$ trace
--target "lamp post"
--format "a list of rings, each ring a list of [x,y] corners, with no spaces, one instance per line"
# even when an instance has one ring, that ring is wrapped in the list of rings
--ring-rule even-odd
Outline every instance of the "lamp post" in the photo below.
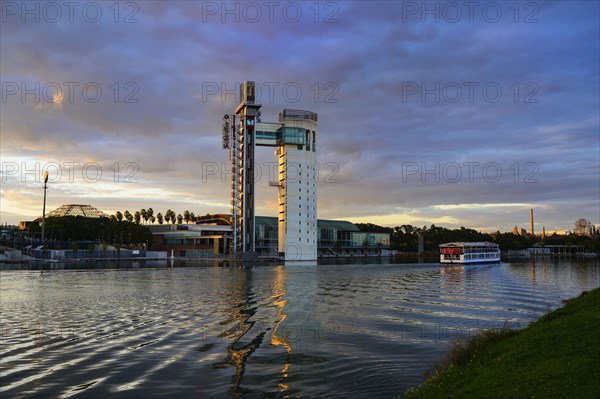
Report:
[[[41,238],[42,242],[43,246],[45,242],[45,215],[46,199],[46,195],[48,176],[48,171],[45,171],[43,176],[44,184],[43,188],[44,188],[43,212],[42,219],[42,234]]]

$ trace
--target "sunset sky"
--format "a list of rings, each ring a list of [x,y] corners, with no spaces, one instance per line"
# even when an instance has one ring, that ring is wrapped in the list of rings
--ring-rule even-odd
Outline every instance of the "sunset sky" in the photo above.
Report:
[[[568,230],[581,217],[600,224],[600,165],[599,2],[569,2],[394,2],[390,1],[286,2],[46,2],[2,1],[0,28],[0,66],[2,98],[0,116],[2,177],[0,222],[11,224],[41,216],[43,195],[41,173],[49,170],[47,212],[67,203],[91,204],[107,213],[151,207],[157,212],[230,213],[227,151],[221,149],[221,119],[238,105],[238,83],[253,79],[259,89],[263,121],[274,121],[285,107],[318,112],[318,217],[394,226],[403,224],[469,227],[485,231],[506,231],[517,225],[529,229],[529,208],[535,208],[536,230]],[[269,167],[275,160],[272,148],[259,148],[257,161],[262,173],[258,178],[257,215],[276,215],[276,189],[268,186]]]

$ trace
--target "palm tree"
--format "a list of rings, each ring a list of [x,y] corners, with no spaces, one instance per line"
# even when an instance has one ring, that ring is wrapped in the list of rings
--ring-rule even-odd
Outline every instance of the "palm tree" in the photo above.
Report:
[[[196,217],[194,213],[192,212],[190,212],[190,221],[193,223],[195,223],[196,219]]]
[[[144,208],[143,207],[140,211],[140,215],[142,219],[146,222],[147,222],[148,218],[146,209]]]
[[[162,213],[159,212],[156,216],[156,218],[158,222],[158,224],[162,225],[163,223],[163,217]]]
[[[184,219],[186,223],[189,223],[190,219],[190,212],[187,210],[185,210],[183,216],[183,221]]]
[[[153,225],[154,223],[156,219],[156,218],[155,216],[151,216],[150,219],[150,221]]]
[[[169,209],[165,212],[164,219],[166,223],[169,223],[171,219],[171,212],[173,212]]]
[[[177,217],[177,222],[178,224],[182,224],[183,220],[183,216],[180,214],[178,214]]]
[[[117,211],[115,215],[115,216],[118,221],[122,221],[123,219],[123,214],[119,211]]]
[[[132,214],[127,210],[124,213],[124,217],[128,222],[132,222],[134,218]]]
[[[147,215],[149,220],[152,221],[153,215],[154,217],[154,212],[152,208],[148,208],[147,211]]]
[[[176,216],[175,212],[171,210],[170,213],[171,223],[174,224],[177,222],[176,217]]]
[[[140,224],[141,220],[141,213],[140,211],[136,211],[134,215],[134,220],[136,224]]]

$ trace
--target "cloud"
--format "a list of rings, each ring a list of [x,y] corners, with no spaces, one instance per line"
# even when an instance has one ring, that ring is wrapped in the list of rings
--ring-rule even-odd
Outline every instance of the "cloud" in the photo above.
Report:
[[[528,204],[544,211],[549,224],[568,229],[577,217],[597,218],[599,159],[598,3],[537,2],[534,16],[519,3],[519,16],[503,2],[501,20],[492,23],[478,7],[471,22],[464,7],[459,21],[450,21],[443,2],[413,4],[441,8],[433,14],[412,13],[406,3],[362,2],[319,3],[319,14],[301,2],[302,16],[298,22],[290,22],[292,8],[283,14],[283,2],[270,19],[266,8],[256,23],[244,2],[227,3],[238,10],[231,14],[206,9],[213,2],[139,2],[131,23],[124,23],[125,12],[115,21],[111,10],[101,2],[103,19],[93,24],[77,13],[73,23],[64,18],[56,23],[26,21],[10,14],[0,27],[0,70],[3,85],[0,130],[3,171],[6,162],[78,163],[77,174],[88,163],[98,163],[104,172],[102,181],[91,184],[81,180],[57,185],[52,197],[53,205],[83,200],[106,211],[126,208],[189,209],[197,213],[228,212],[227,152],[220,150],[221,117],[232,111],[237,101],[237,84],[246,79],[256,81],[262,91],[263,121],[273,121],[284,107],[313,110],[319,114],[318,141],[320,173],[319,218],[373,218],[385,225],[403,221],[509,229],[522,219],[501,204]],[[40,186],[20,178],[3,181],[2,219],[12,223],[37,213],[35,202],[20,203],[17,194],[38,196]],[[260,213],[275,214],[274,191],[263,180],[258,186],[257,201]],[[115,163],[120,168],[134,163],[139,184],[129,185],[113,182]],[[219,165],[219,175],[205,176],[207,164]],[[275,161],[272,152],[260,150],[261,162]],[[497,182],[488,175],[497,164],[502,174]],[[461,178],[455,182],[451,176],[455,164],[461,168]],[[471,182],[469,165],[477,165]],[[577,208],[565,205],[577,197]],[[524,23],[528,15],[538,22]],[[417,173],[407,174],[415,164]]]

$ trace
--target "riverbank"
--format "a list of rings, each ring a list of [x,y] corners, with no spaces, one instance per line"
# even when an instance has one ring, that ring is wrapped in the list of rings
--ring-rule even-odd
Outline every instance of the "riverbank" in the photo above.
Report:
[[[600,289],[596,288],[566,302],[564,306],[546,315],[523,330],[515,331],[502,330],[483,333],[462,344],[456,344],[448,353],[442,370],[438,371],[419,388],[406,390],[405,399],[426,398],[485,398],[532,397],[547,398],[597,398],[600,391]]]

